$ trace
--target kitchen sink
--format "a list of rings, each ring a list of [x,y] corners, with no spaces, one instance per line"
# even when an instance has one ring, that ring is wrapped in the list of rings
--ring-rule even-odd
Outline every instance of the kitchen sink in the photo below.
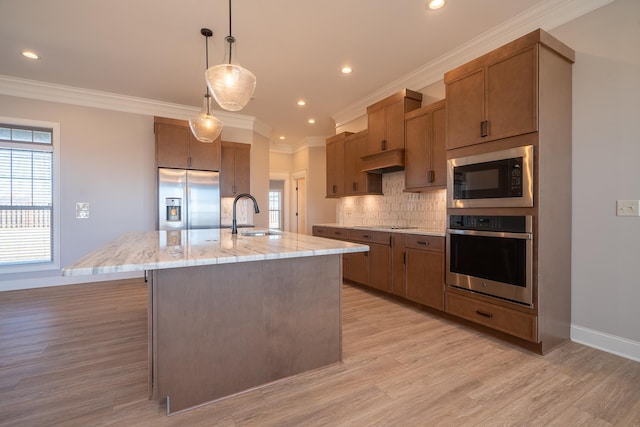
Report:
[[[246,231],[238,233],[242,236],[255,237],[263,236],[280,235],[281,233],[269,230],[254,230],[250,231]]]

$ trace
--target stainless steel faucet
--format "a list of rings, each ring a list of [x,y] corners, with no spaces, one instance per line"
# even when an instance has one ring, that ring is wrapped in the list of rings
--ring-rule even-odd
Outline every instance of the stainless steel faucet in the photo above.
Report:
[[[255,198],[250,194],[246,193],[242,193],[235,197],[233,204],[233,209],[232,230],[231,234],[237,234],[236,208],[237,202],[239,199],[244,198],[250,198],[253,202],[254,206],[254,210],[256,214],[260,212],[259,209],[258,204]]]

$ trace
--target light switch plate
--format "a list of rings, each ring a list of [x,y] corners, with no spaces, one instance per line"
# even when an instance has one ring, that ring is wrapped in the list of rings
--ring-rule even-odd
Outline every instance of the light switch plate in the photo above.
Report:
[[[90,216],[90,210],[89,203],[87,202],[77,202],[76,205],[76,219],[88,219]]]
[[[617,200],[616,205],[616,216],[640,216],[640,200]]]

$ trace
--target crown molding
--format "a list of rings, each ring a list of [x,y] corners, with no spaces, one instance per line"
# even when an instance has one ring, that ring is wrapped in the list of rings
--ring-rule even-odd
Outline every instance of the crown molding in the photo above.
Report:
[[[136,97],[86,89],[0,75],[0,94],[5,95],[39,100],[137,114],[153,116],[159,116],[183,120],[187,120],[199,112],[200,108]],[[254,131],[268,138],[270,137],[271,129],[268,125],[252,116],[243,115],[216,110],[214,115],[222,121],[224,126]]]
[[[497,26],[395,81],[384,86],[366,97],[335,113],[332,117],[336,123],[336,128],[366,114],[366,107],[384,98],[405,88],[414,88],[420,90],[443,79],[444,73],[476,58],[538,28],[549,31],[614,1],[615,0],[547,0],[525,11],[509,21]]]
[[[269,150],[271,152],[285,154],[293,154],[293,148],[290,144],[280,143],[275,142],[271,141],[270,143]]]

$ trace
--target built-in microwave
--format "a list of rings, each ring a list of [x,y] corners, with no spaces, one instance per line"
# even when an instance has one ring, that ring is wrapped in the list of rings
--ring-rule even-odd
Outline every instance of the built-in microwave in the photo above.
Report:
[[[529,145],[504,150],[451,159],[447,163],[447,190],[448,208],[497,207],[533,207],[533,146]]]

